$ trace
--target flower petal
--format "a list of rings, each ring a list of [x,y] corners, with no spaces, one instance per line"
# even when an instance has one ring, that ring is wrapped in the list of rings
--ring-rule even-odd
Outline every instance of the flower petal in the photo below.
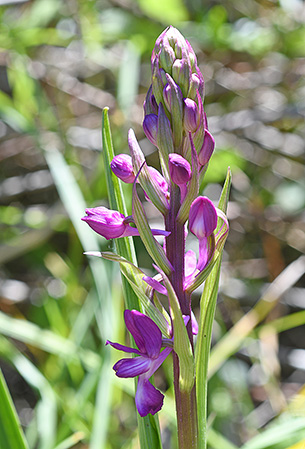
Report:
[[[165,287],[159,282],[155,279],[151,277],[145,275],[142,279],[151,287],[158,292],[164,295],[167,295],[167,291]]]
[[[141,352],[139,350],[128,347],[129,346],[122,345],[118,343],[114,343],[108,340],[107,340],[105,345],[107,345],[109,344],[116,349],[119,350],[129,353],[133,353],[141,355]]]
[[[147,316],[135,310],[125,310],[124,315],[126,326],[134,338],[135,342],[139,349],[142,354],[147,354],[147,356],[154,359],[158,357],[160,352],[162,341],[162,334],[160,330],[153,320]]]
[[[149,413],[154,414],[158,412],[162,407],[163,403],[164,395],[153,386],[149,381],[144,379],[140,375],[135,397],[135,401],[137,409],[141,417],[148,415]]]
[[[114,371],[115,371],[117,376],[123,378],[135,377],[142,374],[146,373],[149,369],[151,364],[151,360],[149,358],[140,356],[140,357],[129,358],[125,358],[118,361],[113,367]]]

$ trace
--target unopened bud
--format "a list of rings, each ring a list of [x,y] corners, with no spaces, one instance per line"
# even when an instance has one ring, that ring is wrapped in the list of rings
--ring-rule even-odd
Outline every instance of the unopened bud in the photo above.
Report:
[[[184,101],[184,128],[189,132],[195,132],[198,127],[200,123],[200,117],[198,107],[195,101],[194,101],[189,98],[185,98]]]
[[[186,59],[176,59],[172,67],[172,76],[174,80],[180,87],[182,91],[183,96],[186,97],[188,93],[190,80],[190,67]]]
[[[158,116],[155,114],[149,114],[145,116],[143,123],[143,129],[147,138],[149,139],[152,144],[156,146],[157,145],[157,141],[158,121]]]
[[[204,135],[204,139],[203,144],[199,152],[198,157],[199,164],[202,166],[206,165],[209,161],[214,150],[215,146],[215,141],[213,137],[210,132],[206,129],[205,128]]]
[[[182,185],[187,183],[190,180],[191,176],[191,167],[188,161],[180,155],[176,153],[171,153],[173,154],[169,154],[169,169],[171,178],[174,183],[178,185]]]
[[[197,73],[192,73],[191,77],[189,90],[188,95],[189,98],[195,99],[197,96],[197,89],[200,93],[201,90],[203,90],[203,81],[202,81]]]
[[[172,66],[175,60],[175,53],[172,47],[168,45],[165,45],[161,50],[159,54],[159,59],[160,67],[162,67],[166,72],[171,74],[172,70]]]
[[[217,212],[215,207],[211,200],[206,197],[200,196],[194,200],[190,208],[189,219],[189,230],[200,240],[207,237],[211,235],[216,228],[217,224]]]
[[[143,105],[144,109],[145,115],[152,114],[157,114],[158,110],[158,106],[155,97],[152,92],[152,86],[151,84],[147,93],[146,98]]]
[[[110,167],[114,174],[120,179],[126,183],[133,183],[135,179],[135,175],[133,171],[132,159],[130,155],[125,154],[122,154],[115,156],[111,162]]]

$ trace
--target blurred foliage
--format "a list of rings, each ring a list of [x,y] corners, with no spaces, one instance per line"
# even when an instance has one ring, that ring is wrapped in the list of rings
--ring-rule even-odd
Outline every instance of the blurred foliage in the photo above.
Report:
[[[56,0],[6,1],[0,8],[0,246],[0,363],[31,449],[98,448],[134,448],[138,445],[132,382],[116,379],[110,367],[119,355],[104,348],[105,338],[124,341],[122,318],[123,304],[117,267],[105,262],[89,263],[82,253],[84,249],[112,248],[112,244],[94,236],[79,219],[85,206],[107,205],[106,181],[101,155],[101,110],[109,105],[115,153],[127,152],[127,129],[132,126],[151,165],[157,165],[156,153],[145,137],[141,126],[143,116],[142,105],[150,80],[150,55],[156,38],[167,25],[173,24],[189,39],[197,54],[206,85],[205,109],[217,147],[201,189],[214,200],[218,197],[228,164],[233,170],[232,196],[229,206],[230,232],[225,251],[217,313],[214,328],[209,400],[210,448],[294,449],[303,447],[305,435],[305,401],[304,286],[305,214],[304,127],[305,104],[305,5],[301,0],[206,0],[68,0],[61,2]],[[164,448],[176,448],[173,391],[168,390],[160,419]],[[156,376],[156,384],[166,391],[172,377],[170,362]],[[152,265],[136,239],[139,262],[149,272]],[[148,207],[147,212],[153,222],[160,220],[155,211]],[[124,187],[127,204],[132,200],[130,186]],[[267,302],[263,295],[266,290],[273,295]],[[196,315],[199,296],[193,295]]]

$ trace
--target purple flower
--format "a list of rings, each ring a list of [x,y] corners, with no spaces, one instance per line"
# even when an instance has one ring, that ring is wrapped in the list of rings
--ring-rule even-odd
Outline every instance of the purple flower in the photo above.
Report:
[[[213,137],[210,132],[206,129],[204,131],[204,139],[203,144],[199,152],[198,157],[199,164],[202,166],[206,165],[211,157],[215,147],[215,141]]]
[[[178,185],[182,185],[187,183],[190,180],[191,176],[191,167],[188,161],[180,155],[176,153],[173,153],[169,154],[169,169],[171,178],[174,183]]]
[[[117,211],[111,210],[104,207],[97,207],[95,208],[90,208],[85,210],[87,215],[82,218],[93,230],[104,237],[108,240],[110,239],[117,238],[132,236],[139,236],[138,230],[134,227],[130,226],[130,222],[132,221],[132,217],[126,217],[122,214]],[[152,233],[155,235],[162,235],[166,236],[169,235],[169,232],[161,230],[156,229],[152,229]]]
[[[197,129],[200,123],[200,117],[198,107],[195,101],[189,98],[185,98],[184,101],[184,125],[185,129],[189,132],[195,132]]]
[[[190,207],[189,220],[189,230],[199,239],[199,258],[196,267],[197,270],[202,271],[206,266],[211,258],[215,248],[215,239],[213,233],[217,226],[218,217],[216,208],[215,207],[211,200],[206,197],[200,196],[194,200]],[[193,276],[191,274],[186,281],[186,285]],[[193,255],[191,258],[193,264]]]
[[[192,233],[200,240],[210,236],[216,228],[217,224],[217,212],[215,207],[211,200],[206,197],[200,196],[195,199],[191,205],[190,209],[189,218],[189,228]]]
[[[147,316],[135,310],[125,310],[124,315],[125,323],[127,328],[132,335],[138,348],[136,349],[108,341],[106,343],[119,350],[139,355],[139,357],[120,359],[113,367],[118,377],[125,378],[139,376],[135,400],[138,413],[143,417],[150,413],[155,414],[162,408],[164,395],[153,386],[148,380],[160,366],[173,349],[167,346],[161,353],[162,343],[162,333],[156,324]]]
[[[122,154],[115,156],[111,162],[110,167],[114,174],[120,179],[126,183],[133,183],[135,179],[135,175],[133,171],[132,159],[130,155],[125,154]]]
[[[157,141],[158,121],[158,116],[155,114],[149,114],[145,116],[143,123],[143,128],[146,136],[150,141],[153,145],[157,146]]]

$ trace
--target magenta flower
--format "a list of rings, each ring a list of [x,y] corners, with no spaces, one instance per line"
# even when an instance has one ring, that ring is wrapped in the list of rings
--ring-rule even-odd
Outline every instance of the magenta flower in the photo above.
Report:
[[[200,123],[200,116],[199,112],[198,107],[195,101],[189,98],[185,98],[184,101],[184,125],[185,129],[189,132],[195,132],[197,129]]]
[[[119,154],[113,158],[110,165],[111,169],[116,176],[124,182],[127,183],[133,183],[135,179],[135,175],[133,171],[132,159],[130,155],[124,154]]]
[[[191,176],[191,167],[189,163],[185,158],[180,155],[176,153],[172,153],[170,154],[169,155],[169,169],[171,178],[174,183],[180,186],[181,185],[185,184],[190,180]]]
[[[152,144],[156,146],[157,145],[157,141],[158,121],[158,116],[155,114],[149,114],[145,116],[143,123],[143,129],[147,138],[149,139]]]
[[[125,323],[127,328],[132,335],[139,350],[119,344],[108,341],[105,344],[109,344],[116,349],[130,353],[138,354],[139,357],[120,359],[113,367],[117,377],[126,378],[139,376],[135,400],[138,413],[143,417],[150,413],[155,414],[162,408],[164,395],[149,382],[149,379],[160,366],[173,349],[167,346],[161,353],[162,343],[162,333],[156,324],[147,316],[135,310],[125,310],[124,315]]]
[[[191,205],[189,215],[189,228],[192,233],[200,240],[207,237],[211,235],[216,228],[217,224],[217,212],[215,207],[211,200],[206,197],[200,196],[195,199]]]
[[[208,262],[214,250],[215,240],[212,234],[216,228],[218,219],[217,211],[211,200],[206,197],[200,196],[194,200],[190,208],[189,219],[189,230],[199,239],[199,259],[196,268],[200,271],[204,269]]]
[[[104,237],[108,240],[110,239],[117,238],[132,236],[140,236],[137,228],[131,226],[130,223],[132,221],[132,217],[126,217],[122,214],[117,211],[111,210],[101,206],[102,207],[90,208],[85,210],[87,215],[81,219],[86,222],[93,230]],[[161,230],[156,229],[152,229],[152,233],[155,235],[161,235],[165,236],[169,235],[169,232]]]
[[[204,139],[203,144],[199,152],[198,157],[199,164],[202,166],[206,165],[209,161],[211,157],[215,147],[215,141],[208,129],[204,129]]]

